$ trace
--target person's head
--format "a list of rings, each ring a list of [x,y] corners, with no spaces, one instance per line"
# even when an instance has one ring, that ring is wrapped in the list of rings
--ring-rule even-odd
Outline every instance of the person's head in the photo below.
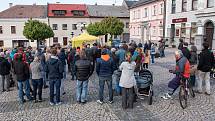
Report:
[[[38,56],[35,56],[34,59],[35,62],[39,62],[39,60],[40,60]]]
[[[186,42],[184,42],[183,45],[183,47],[188,47],[188,43]]]
[[[197,47],[194,45],[192,45],[191,48],[191,52],[197,52]]]
[[[51,54],[52,56],[56,56],[57,54],[57,50],[54,48],[51,49]]]
[[[206,42],[203,43],[203,48],[206,49],[210,48],[209,47],[209,44]]]
[[[60,51],[64,53],[65,53],[65,49],[63,48],[62,47]]]
[[[175,50],[175,56],[176,60],[179,60],[182,56],[183,58],[183,54],[181,50],[177,50],[176,52]]]
[[[180,43],[183,43],[183,39],[181,38],[179,39]]]
[[[111,48],[111,52],[114,53],[116,52],[116,48]]]
[[[102,49],[102,50],[101,54],[104,55],[106,55],[108,53],[107,49]]]
[[[131,58],[132,56],[130,52],[127,52],[125,56],[126,61],[130,63],[131,62]]]
[[[81,51],[80,54],[80,59],[86,59],[86,55],[85,51]]]
[[[16,60],[21,62],[23,57],[22,54],[18,54],[16,58]]]
[[[142,52],[142,49],[141,48],[137,48],[138,55],[139,54],[143,53]]]
[[[97,43],[94,43],[93,46],[97,46]]]
[[[23,52],[23,47],[19,47],[18,50],[19,52]]]

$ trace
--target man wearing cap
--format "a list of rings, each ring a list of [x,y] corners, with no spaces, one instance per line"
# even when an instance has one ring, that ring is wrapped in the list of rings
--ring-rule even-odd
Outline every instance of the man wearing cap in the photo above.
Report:
[[[99,104],[103,104],[103,98],[104,88],[105,82],[107,83],[109,91],[109,103],[113,103],[113,99],[112,82],[112,76],[115,69],[115,65],[112,58],[106,53],[108,53],[107,49],[103,49],[102,52],[101,58],[99,58],[97,59],[96,68],[97,75],[99,76],[99,100],[97,101]]]

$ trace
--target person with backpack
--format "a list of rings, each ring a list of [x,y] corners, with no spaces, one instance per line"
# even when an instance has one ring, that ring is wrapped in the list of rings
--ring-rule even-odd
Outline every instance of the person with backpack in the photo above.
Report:
[[[7,92],[9,91],[10,83],[10,75],[11,65],[5,57],[5,56],[4,52],[1,52],[0,55],[0,75],[2,83],[2,90],[1,90],[2,92],[7,91]]]
[[[25,94],[30,102],[32,99],[32,98],[30,94],[30,81],[29,83],[30,74],[29,67],[27,63],[23,61],[23,56],[22,58],[23,54],[22,53],[18,53],[14,59],[13,63],[13,67],[15,75],[16,75],[16,79],[18,82],[18,90],[19,100],[22,105],[23,103],[27,101],[24,98],[23,87],[23,83],[25,86]]]
[[[212,94],[211,93],[210,88],[210,72],[212,68],[214,65],[214,57],[213,53],[209,50],[209,44],[205,42],[204,44],[203,42],[203,49],[199,56],[199,62],[197,68],[199,71],[199,77],[197,91],[198,93],[202,93],[202,82],[205,81],[205,86],[206,90],[205,94],[208,95]]]
[[[64,65],[58,58],[57,54],[57,50],[53,48],[51,51],[51,56],[49,60],[48,59],[45,69],[46,73],[47,71],[48,77],[50,88],[50,105],[56,105],[54,104],[58,105],[62,104],[60,97],[60,93],[61,81],[64,70]],[[55,94],[54,96],[54,91],[56,91],[56,103],[54,100]]]
[[[30,63],[30,68],[32,76],[33,93],[33,98],[36,104],[36,102],[42,102],[42,95],[43,81],[42,74],[43,68],[41,63],[39,59],[40,58],[36,56],[31,64]],[[38,95],[38,101],[37,98],[37,93]]]
[[[161,97],[164,99],[171,99],[172,97],[172,96],[179,86],[180,84],[180,80],[182,80],[189,79],[190,77],[190,64],[187,58],[183,56],[183,54],[181,50],[179,50],[175,52],[176,64],[176,66],[174,70],[169,70],[169,72],[174,74],[176,75],[168,84],[168,93],[165,93],[164,96]]]
[[[81,51],[80,54],[80,59],[76,61],[75,66],[75,73],[77,78],[77,82],[76,97],[76,101],[79,103],[85,104],[87,101],[88,86],[89,78],[92,74],[93,73],[92,69],[93,70],[91,62],[88,58],[87,60],[86,53],[83,51]]]

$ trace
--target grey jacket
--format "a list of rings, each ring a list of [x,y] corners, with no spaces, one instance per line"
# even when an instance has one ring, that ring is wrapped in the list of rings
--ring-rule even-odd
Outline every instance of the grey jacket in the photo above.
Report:
[[[41,63],[39,62],[33,61],[30,65],[31,75],[32,73],[32,79],[41,79],[42,78],[42,74],[43,68]]]

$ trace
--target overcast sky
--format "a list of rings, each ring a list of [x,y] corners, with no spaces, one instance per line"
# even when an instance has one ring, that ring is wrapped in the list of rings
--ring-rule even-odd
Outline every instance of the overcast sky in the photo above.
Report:
[[[0,11],[2,11],[8,8],[9,7],[9,3],[13,3],[13,5],[27,4],[31,4],[30,5],[34,3],[39,4],[46,5],[48,3],[57,3],[55,2],[65,3],[70,4],[68,3],[75,4],[80,3],[89,4],[93,4],[98,3],[96,4],[101,5],[103,4],[108,5],[108,4],[110,5],[115,3],[115,1],[117,5],[121,5],[123,0],[0,0]]]

